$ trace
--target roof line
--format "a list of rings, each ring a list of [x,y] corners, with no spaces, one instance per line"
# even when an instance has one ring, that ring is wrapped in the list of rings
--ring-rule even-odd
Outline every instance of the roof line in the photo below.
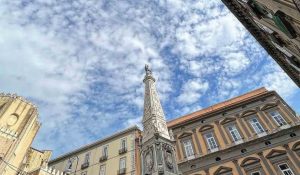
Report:
[[[272,91],[268,91],[265,87],[260,87],[262,88],[257,89],[241,95],[235,97],[230,99],[213,105],[208,107],[194,112],[189,114],[184,115],[173,120],[169,121],[168,120],[167,126],[170,127],[174,127],[178,125],[182,124],[195,119],[203,117],[204,115],[208,115],[213,112],[215,112],[217,111],[236,104],[246,100],[250,99],[259,95],[266,94],[267,92],[271,92]],[[239,100],[237,99],[242,98]]]
[[[90,148],[97,145],[109,140],[115,137],[126,133],[130,131],[136,130],[140,130],[137,125],[133,125],[135,126],[130,127],[115,133],[116,134],[113,134],[104,138],[91,143],[78,148],[74,150],[61,155],[49,161],[49,164],[51,164],[62,159],[67,157],[73,154],[78,153],[88,148]]]

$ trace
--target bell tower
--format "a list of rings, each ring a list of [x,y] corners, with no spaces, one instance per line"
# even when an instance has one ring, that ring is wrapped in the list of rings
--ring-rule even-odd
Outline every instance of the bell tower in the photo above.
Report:
[[[146,74],[143,81],[145,85],[144,104],[144,111],[142,123],[143,125],[143,134],[141,150],[142,168],[142,175],[175,175],[179,174],[177,165],[176,161],[176,157],[174,143],[172,136],[170,137],[167,127],[165,118],[163,110],[156,90],[155,84],[155,80],[150,69],[146,64],[145,69]]]

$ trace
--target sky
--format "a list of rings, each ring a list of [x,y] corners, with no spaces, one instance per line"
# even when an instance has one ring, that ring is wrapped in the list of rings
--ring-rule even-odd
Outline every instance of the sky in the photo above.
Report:
[[[149,64],[157,81],[157,87],[167,120],[173,119],[261,87],[265,87],[269,90],[275,90],[300,114],[300,91],[291,80],[239,22],[219,0],[83,0],[0,0],[0,92],[15,93],[28,99],[38,106],[39,116],[42,126],[34,142],[33,146],[39,149],[53,150],[54,157],[107,136],[133,125],[140,124],[143,113],[143,91],[144,64]]]

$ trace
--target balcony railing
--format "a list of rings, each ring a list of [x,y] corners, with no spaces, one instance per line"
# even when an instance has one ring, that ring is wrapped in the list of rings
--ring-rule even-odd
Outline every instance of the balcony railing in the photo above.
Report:
[[[118,175],[122,175],[126,174],[126,168],[121,168],[123,169],[118,170]]]
[[[85,168],[89,167],[89,162],[85,162],[87,163],[84,163],[81,165],[81,169],[85,169]]]
[[[125,146],[124,148],[120,148],[119,150],[119,154],[123,154],[127,152],[127,148]]]
[[[108,156],[106,155],[102,155],[104,156],[101,156],[99,161],[102,162],[107,160]]]

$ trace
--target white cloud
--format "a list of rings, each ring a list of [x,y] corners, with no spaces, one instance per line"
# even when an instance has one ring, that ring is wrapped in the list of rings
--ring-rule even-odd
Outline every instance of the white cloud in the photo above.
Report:
[[[207,82],[202,82],[202,80],[200,79],[194,79],[186,82],[183,86],[181,94],[177,97],[177,102],[183,104],[191,104],[196,102],[200,100],[201,95],[206,92],[209,87],[209,83]]]

